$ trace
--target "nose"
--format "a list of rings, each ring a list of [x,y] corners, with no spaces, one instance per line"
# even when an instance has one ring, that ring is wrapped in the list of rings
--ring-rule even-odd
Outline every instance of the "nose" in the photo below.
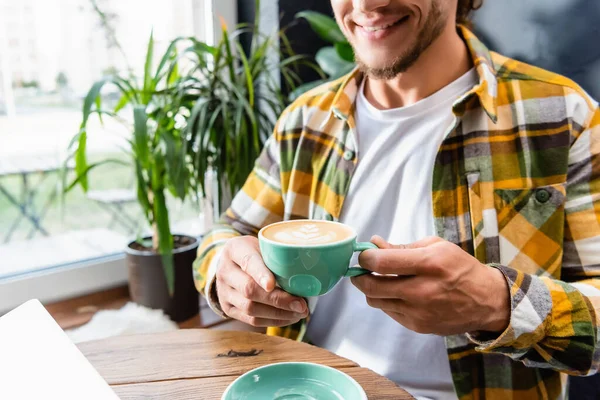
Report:
[[[354,9],[359,11],[365,13],[373,12],[379,8],[385,7],[389,5],[391,0],[353,0],[353,5]]]

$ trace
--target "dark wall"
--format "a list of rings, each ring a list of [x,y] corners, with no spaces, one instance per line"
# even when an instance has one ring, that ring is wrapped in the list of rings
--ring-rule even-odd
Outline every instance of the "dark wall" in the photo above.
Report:
[[[294,49],[297,54],[302,54],[314,56],[318,50],[327,44],[316,35],[305,20],[295,20],[295,16],[298,12],[306,10],[316,11],[333,16],[331,5],[329,0],[279,0],[279,6],[281,17],[281,27],[289,26],[287,33]],[[304,82],[309,82],[319,79],[319,75],[310,69],[306,68],[301,71],[300,75]]]
[[[500,1],[485,0],[482,8],[475,13],[476,32],[490,48],[510,57],[565,75],[577,82],[596,99],[600,99],[600,22],[600,0],[504,0]]]
[[[238,23],[250,23],[254,22],[255,16],[255,4],[254,0],[237,0]],[[247,54],[249,52],[251,44],[251,38],[249,35],[245,35],[240,38],[241,44]]]
[[[312,10],[331,15],[333,16],[329,0],[278,0],[280,23],[281,28],[287,27],[287,35],[295,52],[313,57],[319,49],[326,45],[312,30],[304,20],[296,20],[295,16],[298,12],[306,10]],[[238,18],[239,22],[253,22],[255,17],[255,4],[254,0],[238,0]],[[306,82],[314,81],[319,78],[318,74],[308,68],[301,68],[299,76]],[[243,40],[243,46],[248,52],[250,44],[250,38],[246,37]]]

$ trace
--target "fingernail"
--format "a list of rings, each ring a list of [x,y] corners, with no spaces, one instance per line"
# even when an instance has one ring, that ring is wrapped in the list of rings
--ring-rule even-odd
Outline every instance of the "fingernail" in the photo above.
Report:
[[[260,283],[261,287],[265,290],[268,290],[267,286],[269,281],[267,277],[263,277],[260,279]]]
[[[304,308],[300,302],[299,301],[295,301],[291,303],[291,309],[295,312],[299,313],[303,313],[304,312]]]

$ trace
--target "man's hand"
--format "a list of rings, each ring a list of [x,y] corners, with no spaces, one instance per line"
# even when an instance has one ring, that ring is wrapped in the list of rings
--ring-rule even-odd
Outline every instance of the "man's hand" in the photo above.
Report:
[[[427,238],[410,245],[394,246],[377,236],[371,240],[380,248],[375,250],[368,250],[362,253],[359,260],[360,266],[382,275],[365,275],[351,279],[354,285],[366,295],[368,304],[372,307],[381,309],[392,318],[407,328],[419,333],[450,335],[478,331],[501,332],[508,326],[510,315],[510,298],[507,283],[502,273],[497,269],[486,266],[454,244],[435,237]]]
[[[224,248],[217,271],[216,278],[217,292],[220,304],[224,313],[230,317],[256,327],[279,326],[292,325],[308,315],[308,308],[304,299],[293,296],[275,287],[276,282],[274,276],[264,264],[260,252],[257,238],[249,236],[230,239]]]

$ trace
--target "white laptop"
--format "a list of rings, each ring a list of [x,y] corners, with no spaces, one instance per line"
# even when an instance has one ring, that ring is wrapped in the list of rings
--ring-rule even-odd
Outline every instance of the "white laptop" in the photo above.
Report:
[[[20,400],[39,399],[92,400],[119,399],[110,387],[71,341],[38,300],[31,300],[0,318],[0,399]]]

